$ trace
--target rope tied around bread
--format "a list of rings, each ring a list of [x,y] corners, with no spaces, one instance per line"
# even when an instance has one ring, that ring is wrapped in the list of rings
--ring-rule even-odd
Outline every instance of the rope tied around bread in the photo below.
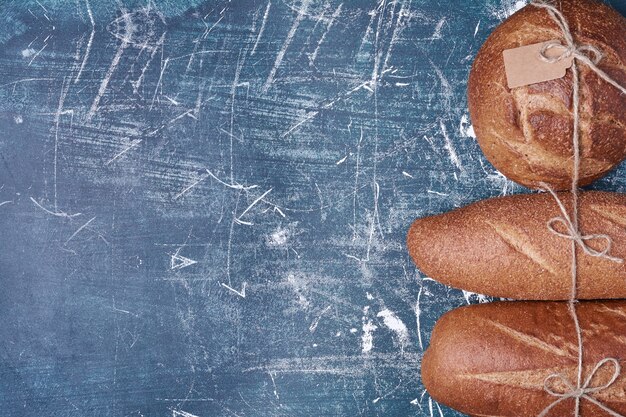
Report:
[[[584,399],[594,404],[614,417],[626,417],[609,408],[591,396],[610,387],[620,376],[621,368],[616,358],[606,358],[599,361],[589,376],[583,382],[583,347],[582,332],[576,311],[577,295],[577,262],[576,245],[580,246],[586,254],[620,263],[624,260],[609,255],[612,242],[611,238],[605,234],[584,235],[580,232],[578,222],[578,189],[580,165],[580,117],[579,113],[580,103],[580,85],[577,61],[579,61],[595,72],[598,76],[626,95],[626,87],[620,85],[596,65],[603,59],[603,53],[593,45],[576,45],[568,23],[563,14],[554,5],[542,0],[532,0],[530,4],[536,7],[545,9],[561,30],[565,41],[565,46],[558,42],[547,42],[540,52],[540,59],[546,62],[553,63],[572,57],[573,111],[573,170],[571,191],[573,207],[572,216],[568,215],[567,211],[555,192],[546,184],[542,184],[546,190],[550,192],[555,199],[563,216],[553,218],[547,222],[548,229],[556,235],[571,240],[571,265],[572,279],[571,296],[568,302],[568,307],[574,323],[578,344],[578,362],[576,384],[570,382],[568,378],[560,373],[550,374],[544,381],[544,391],[557,398],[540,413],[537,417],[545,417],[553,407],[565,400],[571,398],[575,399],[574,416],[580,417],[580,400]],[[609,363],[613,364],[614,368],[613,376],[608,383],[594,387],[590,386],[593,378],[598,371]],[[586,241],[600,239],[606,241],[605,250],[597,251],[587,246]],[[559,379],[567,388],[566,392],[552,389],[551,383]],[[555,57],[548,56],[548,50],[558,47],[564,48],[563,52]],[[553,227],[559,222],[566,227],[567,233],[560,232]],[[589,58],[588,53],[594,54],[593,59]]]
[[[593,403],[608,413],[616,417],[623,417],[588,394],[596,393],[608,388],[617,380],[621,372],[621,368],[618,361],[613,358],[605,358],[598,363],[587,378],[582,386],[578,388],[568,379],[561,374],[557,373],[549,375],[544,382],[544,390],[554,396],[559,398],[544,410],[538,417],[544,417],[551,409],[562,401],[570,398],[574,398],[578,401],[583,398]],[[597,386],[591,386],[591,383],[598,371],[611,363],[614,368],[612,376],[608,382]],[[562,391],[551,386],[552,381],[559,381],[568,388]]]
[[[583,235],[574,225],[563,203],[558,196],[547,184],[542,182],[541,184],[542,188],[551,194],[557,203],[563,216],[558,216],[548,220],[547,227],[552,233],[560,237],[574,241],[587,255],[606,259],[617,263],[621,263],[625,262],[622,258],[614,257],[609,254],[612,247],[612,240],[610,236],[605,234],[593,234]],[[600,250],[596,250],[590,247],[586,241],[600,240],[604,241],[604,249]],[[557,230],[555,226],[558,222],[567,230],[567,234]]]
[[[546,9],[547,11],[560,28],[565,40],[566,46],[557,41],[547,42],[540,51],[540,57],[544,62],[553,63],[572,57],[586,65],[605,81],[612,85],[626,95],[626,87],[622,86],[596,65],[603,59],[604,55],[597,47],[588,44],[578,45],[575,42],[567,21],[561,12],[553,5],[542,0],[533,0],[531,4],[537,7]],[[560,55],[553,57],[548,56],[547,53],[552,48],[563,48],[563,52]],[[592,60],[586,53],[591,52],[594,56]]]
[[[559,398],[544,410],[538,417],[545,417],[551,409],[562,401],[571,398],[579,399],[583,398],[593,403],[615,417],[621,417],[621,415],[610,409],[590,395],[601,391],[610,387],[618,378],[621,372],[621,367],[618,361],[613,358],[605,358],[598,363],[579,389],[566,377],[562,374],[556,373],[549,375],[544,381],[544,390],[550,394]],[[599,370],[613,364],[613,373],[608,382],[595,386],[590,385]],[[559,382],[567,388],[564,390],[560,390],[552,384],[555,382]]]

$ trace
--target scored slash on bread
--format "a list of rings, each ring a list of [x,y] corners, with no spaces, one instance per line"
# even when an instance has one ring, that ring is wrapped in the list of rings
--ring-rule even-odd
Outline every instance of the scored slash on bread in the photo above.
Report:
[[[430,277],[452,287],[497,297],[530,300],[568,300],[571,295],[571,240],[553,234],[546,225],[549,220],[562,215],[554,198],[545,192],[541,194],[515,195],[484,200],[444,214],[417,219],[411,226],[407,239],[409,253],[420,270]],[[609,255],[626,260],[626,194],[590,191],[579,194],[579,227],[582,235],[605,234],[613,240]],[[601,299],[626,298],[626,264],[588,255],[577,244],[577,295],[579,299]],[[586,240],[588,247],[601,251],[606,247],[606,241],[601,239]],[[572,213],[571,194],[564,192],[558,194],[568,213]]]

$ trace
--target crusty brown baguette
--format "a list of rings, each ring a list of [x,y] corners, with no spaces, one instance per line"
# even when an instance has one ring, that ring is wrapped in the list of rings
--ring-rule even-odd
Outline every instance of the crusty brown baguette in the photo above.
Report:
[[[569,69],[565,78],[512,89],[507,86],[502,54],[504,50],[551,40],[563,40],[562,32],[544,9],[528,5],[510,17],[491,34],[477,55],[470,73],[468,87],[468,106],[478,142],[489,161],[507,177],[528,187],[538,188],[541,181],[548,183],[555,189],[569,189],[572,179],[572,73]],[[626,157],[626,96],[600,78],[584,64],[579,64],[581,86],[581,122],[580,127],[582,156],[580,185],[585,185],[602,176]],[[608,5],[592,0],[562,0],[554,2],[567,19],[576,42],[580,44],[591,44],[603,51],[604,57],[598,66],[622,85],[626,85],[626,19]]]
[[[571,292],[571,241],[553,234],[547,228],[547,221],[562,214],[550,193],[509,196],[484,200],[445,214],[417,219],[410,228],[407,240],[409,253],[420,270],[430,277],[450,286],[497,297],[532,300],[568,300]],[[606,234],[612,238],[611,256],[626,259],[626,194],[588,191],[580,193],[579,207],[580,229],[583,234]],[[626,298],[626,262],[619,263],[587,255],[577,245],[578,263],[578,299],[599,299]],[[563,192],[558,194],[570,214],[572,212],[571,194]],[[600,251],[605,243],[597,239],[586,242],[590,247]],[[565,232],[557,223],[557,230]]]
[[[460,308],[447,313],[437,323],[422,362],[422,380],[430,395],[437,401],[470,415],[479,416],[535,417],[556,398],[543,390],[544,379],[554,373],[562,373],[575,384],[578,360],[577,340],[574,325],[566,302],[498,302]],[[624,370],[615,383],[605,390],[591,396],[622,415],[626,415],[626,301],[584,301],[577,304],[577,312],[582,330],[584,350],[584,377],[588,376],[599,361],[608,357],[617,359]],[[550,417],[573,417],[574,399],[567,399],[550,411]],[[581,403],[581,417],[609,416],[594,405],[583,399]],[[590,386],[599,386],[609,381],[614,367],[607,365],[597,373]],[[557,383],[554,388],[560,390],[565,389]]]

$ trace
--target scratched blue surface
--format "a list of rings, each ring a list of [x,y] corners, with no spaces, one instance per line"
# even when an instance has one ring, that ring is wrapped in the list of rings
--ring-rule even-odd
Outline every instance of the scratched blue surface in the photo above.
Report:
[[[453,307],[486,300],[480,296],[448,289],[418,273],[406,254],[404,236],[413,218],[438,213],[490,196],[525,192],[498,174],[477,148],[467,116],[465,89],[472,58],[493,28],[523,3],[515,0],[284,1],[4,0],[0,4],[0,408],[2,416],[433,416],[457,414],[431,400],[419,380],[420,360],[436,318]],[[623,167],[596,184],[595,188],[626,191]],[[609,2],[625,14],[626,0]]]

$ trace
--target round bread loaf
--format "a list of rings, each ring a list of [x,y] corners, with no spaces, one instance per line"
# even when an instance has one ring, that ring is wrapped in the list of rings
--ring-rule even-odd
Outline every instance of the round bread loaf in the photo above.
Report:
[[[539,188],[541,181],[558,190],[571,188],[573,165],[573,115],[572,111],[573,95],[572,69],[568,70],[564,78],[511,89],[507,85],[503,56],[503,50],[553,40],[563,40],[562,32],[545,9],[527,5],[504,22],[491,34],[478,53],[470,73],[468,89],[469,110],[479,145],[490,162],[509,179],[531,188]],[[579,62],[580,86],[580,145],[581,157],[579,186],[587,185],[605,174],[626,157],[626,95],[603,80],[583,63]],[[605,4],[592,0],[564,0],[555,2],[567,20],[577,45],[590,44],[602,51],[603,57],[598,66],[620,85],[626,86],[626,18]]]

